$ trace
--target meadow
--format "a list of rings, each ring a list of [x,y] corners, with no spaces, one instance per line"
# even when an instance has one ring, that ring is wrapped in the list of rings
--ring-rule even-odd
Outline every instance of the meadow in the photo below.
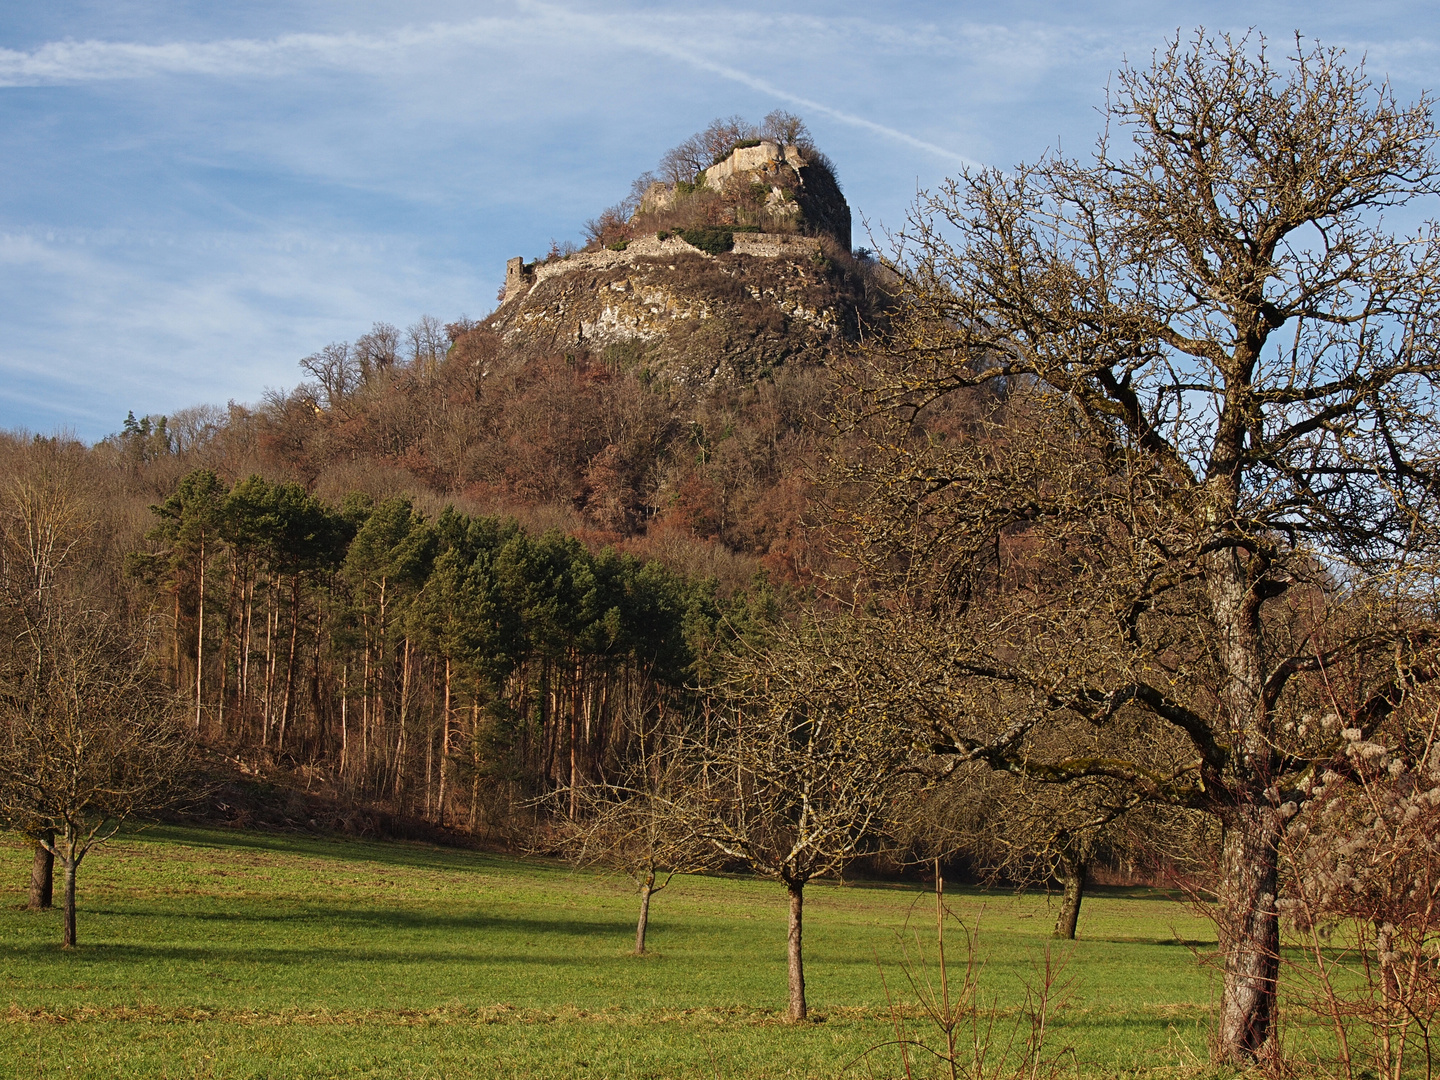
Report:
[[[898,1076],[901,1064],[891,1050],[855,1060],[893,1035],[881,970],[892,994],[914,1001],[901,964],[903,940],[933,945],[933,894],[923,885],[815,882],[806,891],[807,982],[815,1023],[785,1024],[785,892],[773,883],[729,876],[686,877],[655,898],[647,957],[631,956],[636,900],[628,880],[550,863],[409,844],[167,827],[126,835],[95,851],[81,867],[78,951],[61,952],[59,914],[21,911],[30,851],[12,838],[0,850],[0,882],[11,882],[0,930],[0,1077],[516,1077],[557,1078]],[[1069,957],[1070,1000],[1049,1037],[1050,1050],[1070,1047],[1065,1074],[1085,1076],[1193,1076],[1205,1073],[1206,1025],[1216,987],[1211,971],[1196,960],[1214,943],[1211,928],[1182,902],[1144,889],[1104,889],[1086,901],[1077,942],[1055,950]],[[1046,897],[951,888],[946,897],[955,913],[980,925],[983,991],[999,1011],[1003,1033],[1049,941],[1055,911]]]

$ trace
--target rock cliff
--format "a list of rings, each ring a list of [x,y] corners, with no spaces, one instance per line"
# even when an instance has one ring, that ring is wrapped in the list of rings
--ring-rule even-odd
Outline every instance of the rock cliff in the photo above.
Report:
[[[849,251],[851,213],[830,169],[820,156],[769,140],[754,140],[755,145],[740,145],[688,184],[651,183],[622,231],[610,233],[588,249],[526,264],[520,257],[509,260],[502,304],[483,324],[510,343],[555,350],[582,349],[625,365],[640,364],[656,375],[686,384],[724,378],[750,380],[785,362],[818,361],[856,330],[864,288]],[[680,227],[649,229],[664,220]]]

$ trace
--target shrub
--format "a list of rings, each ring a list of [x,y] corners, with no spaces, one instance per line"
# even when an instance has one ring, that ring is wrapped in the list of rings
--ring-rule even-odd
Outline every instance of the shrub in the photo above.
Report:
[[[734,237],[735,227],[698,226],[678,231],[681,238],[694,247],[713,255],[718,255],[732,250],[734,246]],[[745,227],[740,227],[739,231],[745,231]],[[748,228],[755,231],[753,226]]]

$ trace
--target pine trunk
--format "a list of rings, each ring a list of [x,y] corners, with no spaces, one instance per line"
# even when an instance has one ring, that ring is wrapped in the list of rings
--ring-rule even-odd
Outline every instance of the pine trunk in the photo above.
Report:
[[[300,578],[297,572],[292,579],[291,602],[291,623],[284,694],[277,738],[277,754],[283,752],[286,730],[293,706],[294,686],[294,673],[298,635],[299,595]]]
[[[442,725],[438,785],[437,812],[439,825],[446,825],[447,765],[450,753],[451,705],[451,660],[447,657],[445,661],[445,674],[442,713]]]
[[[205,566],[206,554],[204,537],[202,532],[199,549],[198,572],[197,635],[196,658],[195,703],[195,730],[198,736],[201,730],[203,703],[203,674],[205,611]]]

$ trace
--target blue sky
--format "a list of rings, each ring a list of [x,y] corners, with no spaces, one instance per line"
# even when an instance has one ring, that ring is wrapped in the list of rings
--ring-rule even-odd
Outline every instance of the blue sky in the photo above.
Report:
[[[489,313],[507,256],[542,254],[553,240],[580,239],[584,221],[614,201],[670,146],[721,114],[759,118],[776,107],[800,113],[836,164],[852,208],[878,233],[899,223],[914,194],[970,162],[1008,166],[1058,144],[1079,152],[1093,141],[1108,75],[1126,59],[1143,60],[1179,28],[1242,31],[1253,24],[1280,46],[1296,31],[1361,55],[1407,99],[1439,82],[1440,7],[1418,3],[860,3],[652,4],[561,2],[180,2],[15,0],[0,7],[0,427],[69,431],[89,440],[118,429],[126,413],[169,412],[195,403],[255,402],[265,389],[298,382],[297,360],[333,340],[354,338],[379,319],[403,326],[428,313],[446,320]]]

